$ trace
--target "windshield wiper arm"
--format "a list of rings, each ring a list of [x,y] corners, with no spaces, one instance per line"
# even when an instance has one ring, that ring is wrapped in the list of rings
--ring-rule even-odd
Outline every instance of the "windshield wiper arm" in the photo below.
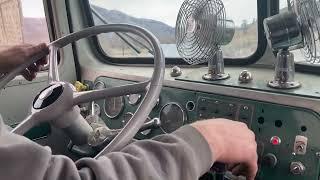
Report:
[[[138,50],[135,45],[131,44],[124,36],[125,36],[130,39],[144,48],[148,50],[149,53],[153,55],[153,53],[152,49],[151,49],[146,45],[142,42],[138,40],[138,39],[131,36],[126,33],[119,33],[115,32],[119,37],[135,51],[139,54],[142,52]],[[101,21],[105,24],[109,24],[103,16],[99,13],[92,7],[91,8],[91,9],[94,15]]]
[[[117,32],[115,32],[116,35],[131,48],[137,53],[139,54],[142,52],[137,49],[139,48],[134,47],[136,46],[131,43],[126,39],[121,34]],[[96,10],[91,7],[92,13],[102,21],[103,23],[108,24],[110,24],[106,22],[102,16],[102,15],[99,14]]]
[[[151,49],[146,45],[142,42],[141,42],[137,39],[131,36],[126,33],[123,33],[123,35],[124,35],[128,38],[135,42],[144,48],[147,49],[150,54],[154,55],[152,49]]]

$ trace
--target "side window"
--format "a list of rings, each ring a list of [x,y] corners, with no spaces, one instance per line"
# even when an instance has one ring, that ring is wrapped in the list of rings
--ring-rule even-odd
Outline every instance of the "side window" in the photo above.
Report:
[[[42,42],[49,43],[49,36],[45,16],[43,4],[42,0],[0,0],[0,50],[9,47],[13,45],[26,43],[29,44],[37,44]]]

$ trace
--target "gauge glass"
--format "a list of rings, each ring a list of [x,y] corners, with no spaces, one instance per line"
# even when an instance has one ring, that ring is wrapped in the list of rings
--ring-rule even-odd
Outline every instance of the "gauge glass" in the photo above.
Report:
[[[97,81],[94,85],[94,89],[98,90],[99,89],[104,89],[106,87],[104,83],[100,81]]]
[[[104,102],[104,106],[105,114],[110,118],[116,118],[121,113],[123,109],[125,104],[124,103],[124,99],[121,95],[121,97],[114,97],[106,98]]]
[[[142,95],[141,97],[141,94],[130,94],[132,95],[127,95],[128,100],[130,105],[135,105],[139,103],[141,99]]]
[[[162,107],[162,108],[160,112],[160,116],[161,126],[162,130],[167,133],[170,133],[174,131],[180,127],[183,126],[186,119],[186,115],[185,112],[179,104],[175,103],[169,103]]]

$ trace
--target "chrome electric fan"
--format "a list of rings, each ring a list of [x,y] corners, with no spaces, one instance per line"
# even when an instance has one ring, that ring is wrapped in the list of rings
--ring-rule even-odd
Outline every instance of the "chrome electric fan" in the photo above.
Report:
[[[294,79],[295,72],[294,59],[294,55],[290,51],[302,48],[305,60],[309,63],[319,63],[319,55],[317,52],[319,45],[320,16],[319,7],[319,1],[313,0],[295,0],[293,1],[288,1],[288,10],[284,12],[268,18],[264,20],[264,26],[268,42],[273,51],[277,52],[277,60],[275,66],[275,75],[274,80],[269,81],[268,85],[273,88],[284,89],[291,89],[300,87],[302,85]]]
[[[176,27],[176,43],[177,49],[181,57],[188,63],[193,65],[208,62],[209,69],[207,74],[203,75],[203,79],[213,81],[226,79],[230,77],[229,74],[224,73],[224,61],[221,46],[230,43],[233,38],[235,32],[234,21],[226,19],[226,14],[223,2],[220,0],[185,0],[181,7],[177,18]]]

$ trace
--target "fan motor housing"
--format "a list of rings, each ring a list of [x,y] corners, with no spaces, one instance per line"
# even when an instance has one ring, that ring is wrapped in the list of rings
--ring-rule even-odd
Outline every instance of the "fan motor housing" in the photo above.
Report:
[[[287,49],[291,50],[296,49],[303,47],[303,37],[301,31],[300,25],[296,13],[292,11],[288,11],[280,14],[275,15],[264,20],[264,28],[266,33],[266,37],[268,41],[269,46],[275,51],[282,49]]]

